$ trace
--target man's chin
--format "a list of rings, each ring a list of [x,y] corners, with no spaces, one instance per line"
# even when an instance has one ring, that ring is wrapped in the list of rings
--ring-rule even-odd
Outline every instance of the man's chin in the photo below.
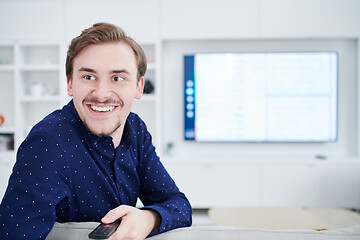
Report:
[[[89,126],[89,125],[85,123],[85,127],[93,134],[100,137],[110,136],[119,129],[121,125],[119,123],[119,125],[112,128],[106,129],[102,128],[105,126]]]
[[[111,135],[111,132],[103,131],[97,132],[99,131],[94,131],[90,130],[91,133],[97,136],[102,137],[106,137]]]

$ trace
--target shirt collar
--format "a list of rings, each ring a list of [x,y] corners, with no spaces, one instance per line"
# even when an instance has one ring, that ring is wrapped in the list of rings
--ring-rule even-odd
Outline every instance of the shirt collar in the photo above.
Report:
[[[135,131],[134,126],[132,126],[131,122],[129,119],[132,115],[132,113],[130,113],[126,120],[124,129],[121,140],[120,145],[122,145],[127,149],[132,145],[135,140]]]

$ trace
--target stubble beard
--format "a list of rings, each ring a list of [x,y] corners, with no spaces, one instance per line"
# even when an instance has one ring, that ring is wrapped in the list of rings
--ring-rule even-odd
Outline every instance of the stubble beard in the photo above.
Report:
[[[111,128],[113,129],[106,132],[100,132],[96,131],[96,129],[91,128],[87,122],[85,118],[83,122],[84,124],[84,125],[88,131],[97,136],[101,137],[110,136],[119,129],[122,125],[120,118],[119,121],[115,124],[114,128]]]

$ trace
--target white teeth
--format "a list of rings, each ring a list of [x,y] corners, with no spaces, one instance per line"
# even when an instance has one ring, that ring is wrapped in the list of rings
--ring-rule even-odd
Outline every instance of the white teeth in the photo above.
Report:
[[[101,112],[105,112],[113,110],[115,107],[113,106],[101,107],[95,106],[91,106],[91,109],[95,111]]]

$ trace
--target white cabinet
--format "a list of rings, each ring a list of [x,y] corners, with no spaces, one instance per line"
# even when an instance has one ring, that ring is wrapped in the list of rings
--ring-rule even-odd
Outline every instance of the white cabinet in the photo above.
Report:
[[[335,163],[333,162],[302,163],[290,165],[291,164],[281,164],[264,166],[262,175],[263,187],[262,197],[265,205],[280,205],[303,206],[321,206],[336,207],[343,206],[353,208],[358,208],[360,200],[360,190],[358,187],[360,180],[360,166],[359,162],[345,161]]]
[[[166,161],[165,166],[181,191],[187,196],[193,208],[204,208],[232,206],[255,206],[261,204],[261,179],[261,167],[255,164],[244,164],[244,165],[237,163],[208,163],[204,162],[200,163],[193,163],[177,161],[172,161]]]
[[[358,37],[360,33],[359,22],[360,24],[360,1],[356,0],[337,1],[311,0],[294,1],[282,0],[262,0],[259,7],[259,25],[260,37],[265,38],[290,38],[323,37]]]
[[[159,39],[160,25],[161,20],[160,15],[161,8],[160,3],[161,0],[127,0],[123,1],[107,0],[103,1],[93,0],[64,1],[64,16],[63,20],[64,24],[64,37],[69,40],[80,34],[82,30],[89,27],[98,22],[105,22],[112,23],[120,27],[130,36],[139,42],[139,39],[146,40],[150,40]]]
[[[15,162],[16,149],[24,139],[34,124],[52,111],[60,107],[61,102],[60,91],[61,82],[66,80],[63,77],[63,64],[59,64],[63,61],[60,57],[61,44],[55,43],[19,43],[0,43],[0,114],[4,117],[4,122],[0,127],[0,199],[4,194],[11,171]]]
[[[4,0],[6,1],[0,1],[0,22],[1,34],[0,36],[1,40],[6,40],[11,41],[15,39],[26,40],[50,39],[56,41],[63,38],[63,31],[62,33],[64,19],[63,10],[64,1],[60,0],[47,1],[39,0],[26,1],[22,0],[12,1]],[[73,17],[71,17],[72,21],[75,22]]]
[[[240,160],[235,162],[224,158],[217,162],[192,162],[188,160],[177,161],[173,159],[167,159],[165,166],[176,182],[181,191],[185,193],[194,208],[202,208],[232,206],[298,206],[313,207],[317,206],[359,208],[360,190],[358,186],[360,179],[360,164],[356,161],[321,162],[314,160],[303,160],[291,163],[294,159],[279,160],[271,159],[271,163],[264,161],[249,161],[245,163]]]
[[[213,0],[184,0],[180,1],[162,1],[161,22],[161,35],[164,40],[185,39],[225,39],[248,38],[284,38],[343,37],[358,37],[360,33],[359,23],[360,21],[360,1],[356,0],[337,1],[313,0],[294,1],[282,0],[263,0],[259,1],[247,0],[225,0],[221,1]]]

